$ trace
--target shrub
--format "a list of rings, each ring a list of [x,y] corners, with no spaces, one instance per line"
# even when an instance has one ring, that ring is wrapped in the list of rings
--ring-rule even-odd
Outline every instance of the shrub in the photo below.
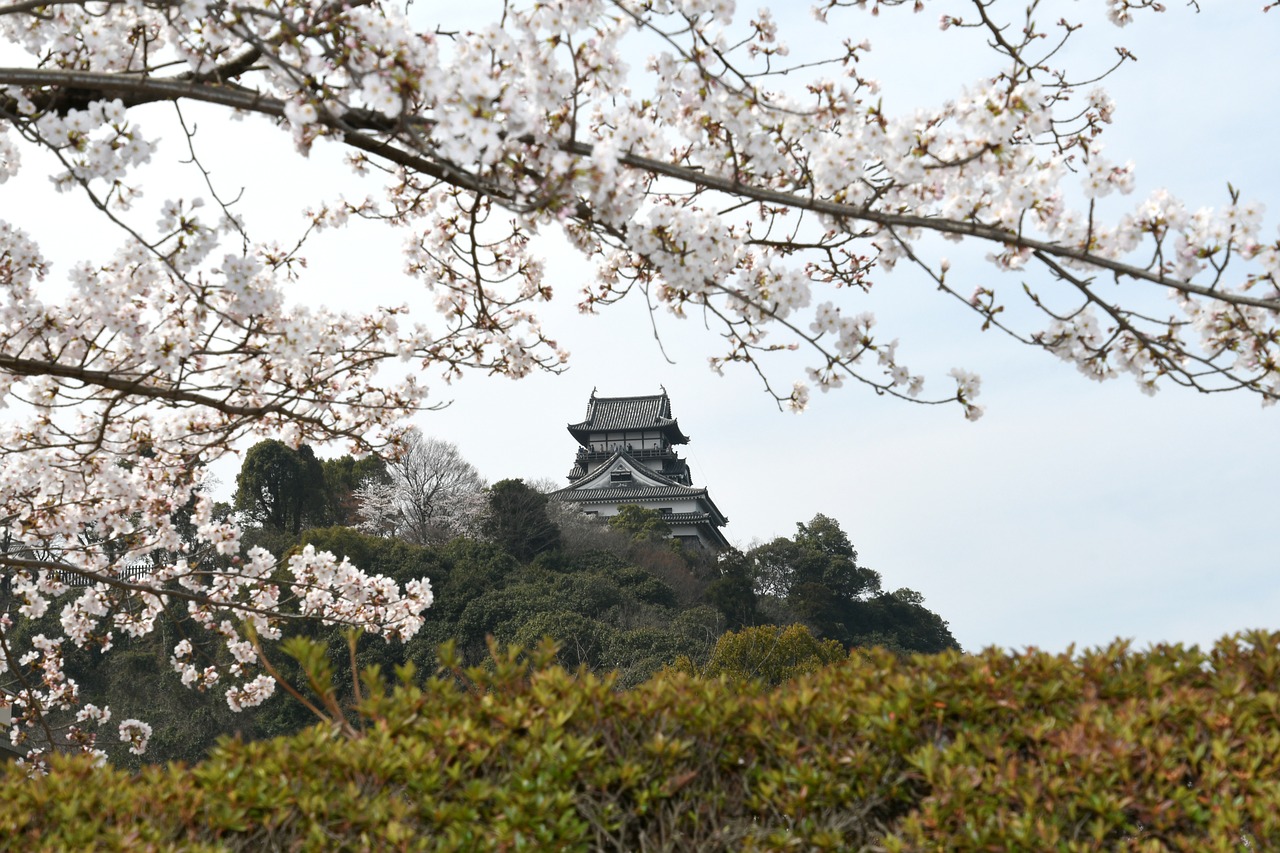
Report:
[[[1280,848],[1280,699],[1280,633],[1224,639],[1208,652],[1168,645],[1135,654],[1122,643],[1076,656],[992,651],[909,658],[873,649],[775,688],[669,673],[623,693],[608,679],[548,666],[553,653],[544,649],[527,659],[501,652],[488,667],[461,670],[446,649],[442,676],[385,690],[376,677],[367,678],[359,732],[340,724],[317,725],[295,736],[266,742],[226,742],[200,765],[147,768],[135,776],[73,758],[56,760],[48,777],[29,779],[13,771],[0,781],[0,838],[14,848],[506,850],[676,849],[1095,850],[1227,850]]]
[[[724,633],[717,641],[705,666],[698,670],[687,656],[678,658],[674,668],[683,672],[711,677],[722,677],[735,682],[755,680],[771,685],[777,685],[806,673],[815,672],[825,666],[845,659],[848,655],[843,645],[834,640],[818,640],[805,626],[796,624],[784,627],[770,625],[750,627]]]

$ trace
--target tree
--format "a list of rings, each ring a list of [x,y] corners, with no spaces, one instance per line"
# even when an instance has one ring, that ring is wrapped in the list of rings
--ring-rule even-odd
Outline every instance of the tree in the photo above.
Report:
[[[858,564],[858,555],[844,530],[832,518],[818,513],[807,523],[797,523],[797,534],[791,539],[781,537],[749,550],[740,567],[732,557],[726,562],[724,577],[713,585],[714,601],[734,623],[747,621],[743,616],[733,620],[732,608],[758,619],[758,607],[781,621],[799,621],[811,627],[819,637],[837,641],[847,648],[876,645],[902,652],[933,652],[959,647],[943,619],[923,606],[923,596],[905,587],[889,594],[882,591],[880,573]],[[746,603],[734,576],[754,577],[756,596]],[[736,601],[731,596],[736,592],[740,598]]]
[[[663,540],[671,536],[671,529],[659,511],[641,507],[635,504],[625,504],[618,507],[618,512],[606,520],[610,528],[625,534],[634,540],[644,542],[654,542]]]
[[[31,32],[32,67],[5,69],[0,84],[17,87],[8,114],[22,140],[59,154],[62,186],[84,185],[106,206],[131,201],[130,177],[157,148],[135,120],[136,111],[154,103],[216,107],[268,118],[305,154],[320,142],[345,146],[355,168],[393,176],[385,196],[315,209],[316,229],[341,225],[351,213],[408,227],[411,271],[438,289],[451,333],[390,346],[388,325],[349,330],[360,351],[336,346],[361,365],[393,352],[518,374],[560,357],[524,305],[550,295],[528,237],[542,225],[563,225],[578,247],[601,262],[602,275],[583,297],[594,308],[639,287],[681,314],[699,308],[723,324],[730,345],[721,362],[750,361],[773,348],[765,334],[776,327],[815,349],[812,382],[825,389],[848,378],[895,396],[915,399],[922,387],[889,341],[872,332],[873,318],[821,300],[812,325],[798,314],[815,300],[815,285],[867,289],[880,270],[901,262],[918,265],[987,323],[1102,378],[1128,372],[1147,390],[1163,379],[1203,389],[1245,388],[1274,401],[1280,380],[1273,335],[1280,248],[1260,237],[1260,208],[1232,194],[1224,210],[1191,216],[1181,201],[1158,194],[1111,222],[1103,222],[1094,200],[1132,188],[1133,167],[1108,160],[1102,148],[1115,106],[1103,90],[1081,91],[1069,81],[1105,76],[1115,68],[1059,69],[1060,43],[1078,37],[1072,21],[1041,22],[1036,4],[1025,10],[974,0],[971,15],[945,14],[942,24],[957,35],[982,29],[990,43],[992,73],[982,86],[929,111],[891,115],[878,88],[857,73],[866,46],[843,41],[855,3],[830,0],[819,11],[832,30],[832,49],[790,61],[771,15],[735,22],[731,4],[672,5],[572,0],[507,9],[500,28],[453,29],[372,0],[347,9],[321,0],[290,0],[286,33],[274,16],[207,14],[203,7],[149,10],[142,25],[127,4],[111,2],[91,13],[71,6],[45,18],[23,5],[6,16]],[[971,295],[926,243],[928,234],[984,243],[1000,269],[1039,268],[1049,289],[1030,291],[1045,324],[1021,326],[1004,313],[1008,297],[985,280]],[[191,274],[225,234],[179,201],[145,245],[162,276]],[[224,236],[240,242],[233,267],[215,267],[229,282],[229,310],[274,307],[274,278],[296,274],[296,252],[246,250],[234,224]],[[1153,284],[1180,294],[1173,319],[1144,312],[1142,289]],[[957,369],[954,399],[976,418],[977,380]],[[100,33],[139,45],[126,56],[90,51]],[[661,49],[644,78],[627,59],[632,44]],[[1118,24],[1161,4],[1121,0],[1110,7]],[[1121,301],[1103,289],[1102,278],[1136,285],[1138,297]],[[46,58],[39,34],[65,36]],[[778,395],[799,407],[805,389]],[[880,0],[877,13],[913,3]],[[109,266],[94,278],[122,275]]]
[[[0,221],[0,392],[12,418],[0,425],[0,516],[16,546],[0,556],[11,592],[0,641],[12,623],[61,607],[66,634],[23,649],[0,643],[0,678],[19,695],[22,732],[55,742],[45,711],[80,708],[101,723],[60,671],[60,644],[109,646],[111,630],[148,633],[169,603],[189,605],[206,634],[174,649],[174,666],[204,687],[217,675],[235,706],[257,701],[271,688],[239,623],[270,633],[298,614],[362,622],[398,637],[416,632],[431,597],[423,586],[401,591],[310,548],[288,559],[286,587],[270,581],[277,559],[252,549],[234,571],[207,572],[200,549],[237,554],[240,530],[196,493],[200,470],[255,441],[275,437],[291,448],[344,440],[362,453],[394,445],[408,416],[428,405],[428,371],[453,379],[469,368],[518,377],[540,368],[558,369],[564,356],[532,308],[551,296],[534,232],[559,228],[600,270],[581,302],[594,311],[637,289],[656,305],[717,324],[728,345],[715,367],[742,362],[775,388],[767,353],[799,343],[812,355],[808,383],[824,390],[849,380],[900,398],[956,402],[970,419],[979,415],[977,377],[954,369],[955,390],[924,397],[923,382],[855,300],[897,262],[914,264],[983,323],[1073,363],[1093,379],[1131,374],[1147,392],[1166,384],[1280,396],[1279,245],[1260,235],[1261,211],[1233,189],[1224,208],[1191,214],[1181,201],[1159,193],[1116,215],[1096,200],[1132,186],[1132,168],[1109,161],[1101,148],[1115,106],[1101,88],[1082,92],[1069,81],[1106,75],[1108,68],[1059,69],[1060,41],[1077,38],[1073,22],[1042,23],[1038,4],[1008,8],[981,0],[942,21],[953,36],[976,28],[990,47],[990,75],[942,106],[899,114],[858,68],[865,47],[845,39],[855,3],[831,0],[820,8],[836,48],[825,58],[817,42],[789,61],[768,13],[733,22],[731,4],[574,0],[507,5],[494,27],[422,24],[382,0],[283,0],[275,5],[102,3],[9,4],[2,12],[10,65],[0,69],[0,181],[51,165],[54,188],[86,197],[119,244],[115,252],[56,266],[35,237]],[[357,173],[372,175],[365,196],[315,205],[307,236],[360,217],[406,234],[408,273],[434,292],[438,317],[411,317],[407,302],[348,314],[285,298],[285,285],[309,276],[302,242],[257,237],[234,206],[240,175],[227,186],[206,166],[206,131],[231,110],[288,137],[301,157],[325,145],[343,148]],[[1036,271],[1038,280],[1009,292],[985,276],[973,290],[929,243],[934,235],[988,246],[996,269]],[[148,165],[164,161],[206,187],[197,198],[141,192],[179,183]],[[172,517],[193,499],[198,549],[184,543]],[[176,555],[141,584],[120,570],[168,552]],[[1115,0],[1107,5],[1118,24],[1160,3]],[[201,644],[232,653],[233,666],[196,665]],[[799,409],[810,391],[802,382],[773,395]],[[1145,293],[1173,291],[1171,307],[1151,311]],[[141,744],[143,728],[125,720],[117,734]],[[893,15],[904,0],[878,0],[872,9]],[[377,373],[407,358],[420,370]],[[656,44],[651,62],[627,61]]]
[[[242,512],[256,524],[297,535],[303,528],[324,524],[329,504],[325,487],[324,469],[310,447],[303,445],[296,450],[277,440],[264,440],[250,448],[236,480],[235,509]]]
[[[809,524],[797,523],[798,534],[792,539],[781,537],[751,550],[748,554],[758,593],[791,599],[806,585],[822,588],[842,599],[855,600],[880,591],[880,578],[877,572],[857,565],[857,553],[835,521],[819,513]]]
[[[560,539],[559,530],[551,520],[548,511],[549,498],[518,479],[506,479],[496,483],[486,491],[487,504],[480,521],[480,530],[487,539],[499,545],[518,560],[527,562],[539,554],[559,548]]]
[[[353,527],[359,522],[357,491],[363,486],[373,482],[384,482],[387,478],[386,465],[379,457],[370,455],[357,460],[349,454],[335,458],[322,460],[325,488],[329,502],[329,514],[333,523]]]
[[[734,549],[721,554],[717,562],[718,577],[707,585],[704,595],[707,602],[719,610],[724,617],[729,630],[737,630],[757,623],[759,617],[756,591],[754,587],[750,562],[742,552]]]
[[[361,530],[384,535],[393,535],[415,544],[438,542],[470,530],[483,506],[484,480],[453,443],[423,436],[417,429],[411,429],[405,435],[396,455],[385,466],[386,480],[372,480],[361,485],[356,492]]]
[[[803,625],[778,626],[764,625],[728,631],[719,638],[706,664],[698,668],[690,658],[679,658],[673,669],[706,677],[722,677],[734,681],[758,681],[767,685],[777,685],[807,673],[815,672],[831,664],[847,659],[849,652],[836,640],[819,640]]]

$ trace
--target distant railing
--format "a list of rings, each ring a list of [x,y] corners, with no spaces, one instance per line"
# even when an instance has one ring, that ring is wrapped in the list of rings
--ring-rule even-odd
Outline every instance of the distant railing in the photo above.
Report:
[[[132,565],[119,568],[111,577],[127,582],[148,578],[155,570],[149,565]],[[75,587],[86,587],[99,580],[73,571],[55,570],[50,572],[55,578],[68,586]]]
[[[634,458],[639,459],[670,457],[674,457],[674,451],[669,448],[657,448],[635,449],[628,447],[624,447],[627,453]],[[597,461],[609,458],[616,452],[617,448],[605,450],[589,450],[581,447],[577,452],[577,461]]]

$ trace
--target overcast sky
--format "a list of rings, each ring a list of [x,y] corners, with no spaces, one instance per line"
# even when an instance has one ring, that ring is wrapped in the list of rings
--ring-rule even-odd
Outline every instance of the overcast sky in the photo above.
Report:
[[[927,408],[876,397],[855,387],[815,397],[805,414],[779,413],[747,369],[717,377],[705,367],[718,342],[696,321],[657,316],[658,347],[644,303],[631,299],[600,317],[580,318],[573,309],[575,291],[591,277],[591,267],[549,239],[549,266],[560,298],[546,311],[548,330],[573,352],[569,371],[515,382],[471,376],[438,392],[453,405],[417,420],[426,433],[454,441],[488,479],[565,477],[576,446],[564,426],[581,418],[593,387],[607,396],[654,393],[664,384],[685,433],[695,484],[705,485],[730,522],[726,535],[741,547],[784,534],[820,511],[847,529],[864,564],[880,571],[888,588],[916,588],[966,648],[1093,646],[1118,637],[1203,644],[1231,631],[1280,625],[1280,567],[1274,522],[1280,412],[1242,395],[1205,397],[1173,387],[1147,399],[1126,379],[1098,386],[1054,358],[978,329],[978,320],[904,271],[880,277],[874,305],[908,365],[931,376],[940,391],[952,366],[981,373],[986,416],[969,424],[956,406]],[[1107,153],[1138,164],[1136,200],[1164,185],[1196,207],[1223,203],[1228,180],[1248,197],[1271,203],[1266,234],[1274,234],[1280,185],[1274,149],[1280,70],[1275,34],[1280,15],[1238,3],[1196,14],[1179,6],[1120,30],[1093,18],[1075,59],[1097,69],[1120,43],[1140,57],[1107,84],[1119,106]],[[940,3],[924,14],[845,15],[846,35],[874,42],[863,72],[883,79],[890,112],[943,101],[983,70],[957,51],[964,41],[936,33]],[[348,177],[323,150],[295,169],[287,145],[258,140],[251,122],[226,126],[210,117],[203,128],[216,180],[247,187],[243,206],[251,222],[275,222],[341,190]],[[349,305],[370,298],[405,299],[398,238],[362,225],[310,249],[311,267],[292,298]],[[48,192],[37,175],[0,185],[4,219],[21,219],[59,258],[74,259],[115,240],[79,212],[74,200]],[[977,283],[998,274],[981,264],[982,251],[953,251],[955,276]],[[807,16],[779,15],[783,33],[796,26],[793,50],[808,50],[813,30]],[[1045,20],[1083,15],[1080,3],[1045,3]],[[169,189],[152,183],[147,200],[158,205]],[[797,376],[780,363],[782,388]],[[423,17],[442,3],[415,5]]]

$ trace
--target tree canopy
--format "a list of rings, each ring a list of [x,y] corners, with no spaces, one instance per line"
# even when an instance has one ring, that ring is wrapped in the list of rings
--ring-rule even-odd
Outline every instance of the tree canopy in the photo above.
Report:
[[[671,527],[657,510],[644,508],[634,504],[627,504],[619,507],[617,513],[606,520],[609,527],[625,534],[638,541],[652,541],[664,539],[671,535]]]
[[[425,436],[417,429],[411,429],[405,435],[395,455],[384,467],[385,477],[362,483],[356,493],[361,529],[378,534],[393,535],[418,544],[444,540],[455,534],[469,531],[482,509],[484,480],[453,442]]]
[[[549,498],[519,479],[505,479],[494,484],[486,490],[486,505],[481,516],[480,529],[484,536],[498,544],[519,559],[528,561],[539,554],[560,547],[560,531],[550,517],[548,508]]]
[[[303,445],[296,450],[277,440],[265,440],[250,448],[237,478],[234,507],[261,525],[297,534],[304,528],[323,524],[328,508],[326,498],[324,469],[309,446]]]
[[[751,549],[741,560],[730,561],[722,595],[729,596],[734,587],[729,585],[733,578],[751,577],[759,599],[754,606],[759,612],[785,615],[811,627],[819,638],[837,641],[847,648],[877,645],[900,651],[936,652],[959,647],[944,620],[923,606],[923,595],[906,587],[889,594],[882,590],[880,573],[858,564],[858,555],[845,532],[836,521],[820,513],[807,523],[797,523],[797,534],[793,538],[780,537]]]

